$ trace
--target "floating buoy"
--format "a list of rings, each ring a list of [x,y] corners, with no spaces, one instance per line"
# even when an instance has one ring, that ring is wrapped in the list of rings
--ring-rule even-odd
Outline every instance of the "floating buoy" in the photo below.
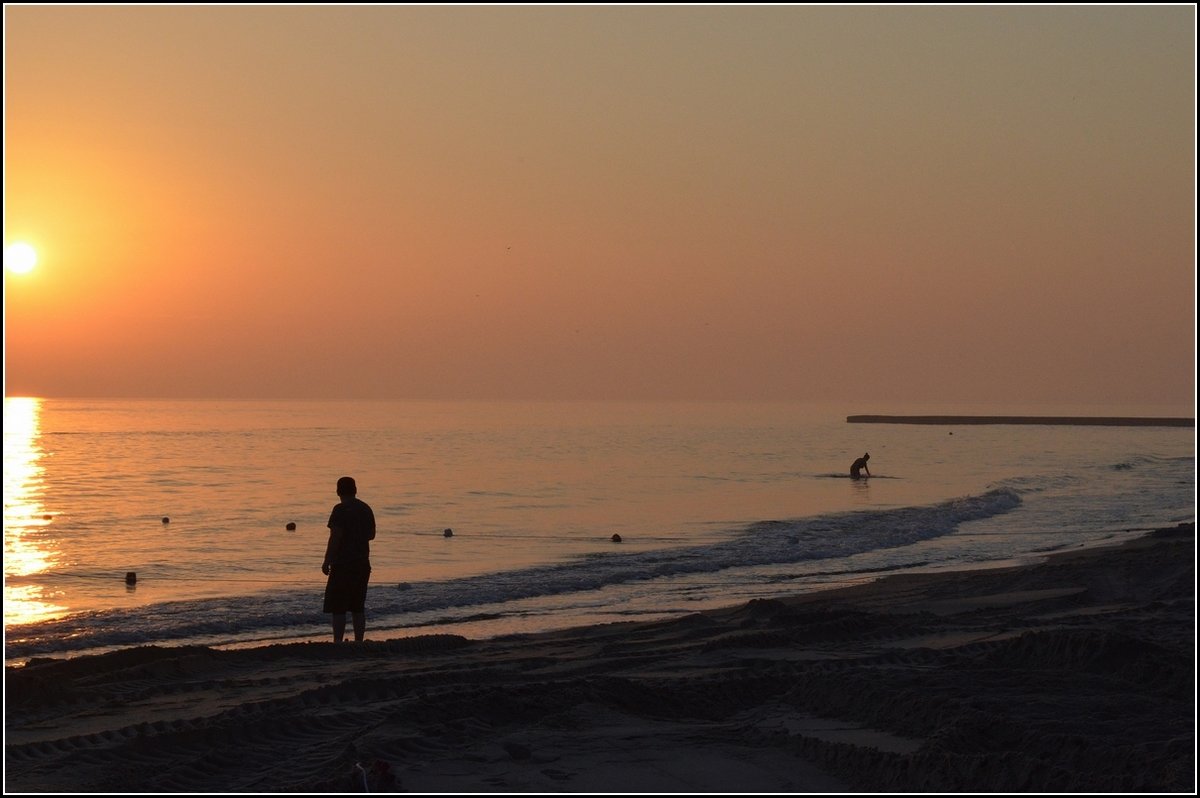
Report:
[[[125,583],[128,585],[133,585],[137,582],[137,577],[136,572],[127,572],[125,576]]]
[[[448,538],[449,537],[453,536],[453,530],[448,528],[443,531],[443,536]]]
[[[622,539],[620,535],[614,533],[611,538],[612,542],[617,543],[618,543],[622,542]]]
[[[169,517],[164,516],[162,519],[162,523],[167,525],[170,521]]]
[[[295,531],[296,527],[296,525],[294,522],[290,522],[286,524],[286,529],[289,531]]]

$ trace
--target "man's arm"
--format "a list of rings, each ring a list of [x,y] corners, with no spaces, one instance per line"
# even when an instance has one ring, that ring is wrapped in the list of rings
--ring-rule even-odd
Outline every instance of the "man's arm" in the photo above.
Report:
[[[322,572],[327,575],[330,573],[331,563],[340,547],[343,535],[343,530],[339,527],[330,527],[330,534],[322,566]]]

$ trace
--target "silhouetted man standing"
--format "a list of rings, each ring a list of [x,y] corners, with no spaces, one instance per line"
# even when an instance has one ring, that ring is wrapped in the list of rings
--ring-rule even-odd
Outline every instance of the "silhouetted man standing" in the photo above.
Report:
[[[373,512],[369,505],[358,499],[355,480],[350,477],[343,477],[338,480],[336,489],[341,501],[332,510],[328,523],[330,533],[322,569],[328,578],[324,599],[324,612],[331,613],[334,642],[343,642],[348,611],[352,615],[355,641],[362,642],[365,634],[365,599],[371,569],[369,557],[369,541],[375,538],[376,526]]]

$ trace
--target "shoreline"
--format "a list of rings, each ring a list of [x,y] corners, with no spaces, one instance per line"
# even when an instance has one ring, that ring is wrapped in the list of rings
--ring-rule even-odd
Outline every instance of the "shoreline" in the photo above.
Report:
[[[417,623],[389,624],[373,617],[368,619],[368,638],[389,640],[423,636],[456,635],[475,641],[515,636],[565,632],[574,628],[623,623],[656,623],[673,621],[690,614],[719,611],[731,606],[740,606],[748,600],[713,599],[697,603],[698,608],[691,611],[665,611],[642,617],[634,615],[619,618],[599,610],[589,617],[565,620],[548,625],[542,620],[532,620],[524,624],[507,624],[509,631],[494,631],[492,622],[496,619],[485,614]],[[141,648],[181,648],[202,647],[217,650],[235,650],[265,648],[272,646],[328,642],[330,633],[327,622],[305,632],[282,632],[231,639],[228,635],[210,634],[165,641],[143,641],[53,652],[39,652],[5,659],[5,669],[21,668],[30,662],[48,662],[100,656],[118,651]],[[970,572],[1010,568],[1058,554],[1122,545],[1124,541],[1155,533],[1156,527],[1137,527],[1124,529],[1121,541],[1102,540],[1083,542],[1072,546],[971,563],[905,565],[878,571],[862,571],[843,584],[820,584],[775,597],[784,600],[814,595],[821,595],[877,582],[892,576]]]
[[[373,792],[479,792],[1194,791],[1195,531],[1190,522],[1113,545],[1049,553],[1041,563],[987,569],[887,575],[870,583],[700,612],[670,621],[635,621],[478,640],[445,633],[355,644],[291,643],[244,649],[142,647],[6,669],[6,790],[20,792],[128,791],[349,791],[354,764],[362,763]]]

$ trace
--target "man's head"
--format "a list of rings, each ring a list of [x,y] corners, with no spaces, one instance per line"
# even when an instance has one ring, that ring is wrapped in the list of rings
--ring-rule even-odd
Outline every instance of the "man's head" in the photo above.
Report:
[[[339,497],[352,497],[356,496],[357,490],[355,480],[351,477],[345,476],[338,479],[336,492]]]
[[[863,457],[863,459],[864,461],[869,460],[870,456],[869,453],[865,453]]]

